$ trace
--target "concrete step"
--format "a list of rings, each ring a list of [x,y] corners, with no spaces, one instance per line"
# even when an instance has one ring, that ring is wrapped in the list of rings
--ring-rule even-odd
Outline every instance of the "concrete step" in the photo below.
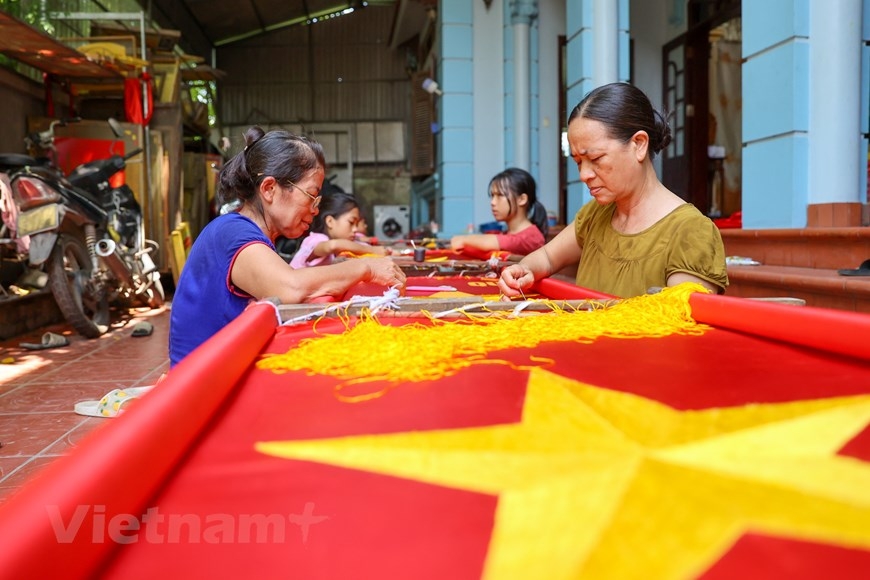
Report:
[[[856,268],[864,261],[870,258],[870,227],[846,227],[842,228],[815,228],[758,230],[725,229],[721,231],[727,255],[747,257],[761,263],[755,266],[728,266],[730,284],[726,295],[741,297],[760,297],[783,296],[804,299],[807,305],[851,311],[870,313],[870,277],[841,276],[837,270]]]
[[[826,307],[841,310],[870,313],[870,277],[841,276],[836,270],[830,269],[758,265],[760,266],[728,266],[729,284],[726,294],[730,296],[751,298],[781,296],[803,299],[808,306]]]
[[[804,228],[759,230],[725,229],[721,230],[727,256],[748,256],[764,265],[773,266],[788,266],[806,268],[836,269],[855,268],[870,256],[870,227],[844,227],[842,228]]]

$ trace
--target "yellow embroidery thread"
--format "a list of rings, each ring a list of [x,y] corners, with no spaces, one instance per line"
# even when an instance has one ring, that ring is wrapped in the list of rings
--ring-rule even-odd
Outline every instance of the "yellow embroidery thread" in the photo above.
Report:
[[[515,317],[503,312],[493,312],[487,316],[466,314],[466,318],[449,322],[429,317],[428,323],[413,323],[397,326],[383,324],[365,311],[355,321],[347,316],[341,317],[347,330],[340,334],[327,334],[305,339],[286,353],[268,355],[256,363],[258,368],[279,373],[293,371],[332,376],[344,381],[339,390],[351,384],[386,381],[395,387],[398,383],[429,381],[452,375],[473,364],[494,363],[487,355],[495,351],[512,348],[532,348],[543,342],[591,342],[601,337],[624,338],[659,337],[674,334],[702,334],[708,327],[692,320],[688,297],[695,292],[707,292],[700,284],[686,283],[664,289],[658,293],[631,298],[591,310],[569,311],[555,307],[552,313]],[[382,395],[388,388],[352,399],[363,400]]]

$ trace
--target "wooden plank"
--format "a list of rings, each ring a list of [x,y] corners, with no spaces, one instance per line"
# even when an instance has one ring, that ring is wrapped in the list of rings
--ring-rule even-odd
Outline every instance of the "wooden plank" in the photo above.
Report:
[[[377,316],[396,317],[411,317],[435,315],[439,318],[460,318],[471,312],[476,315],[510,312],[523,303],[519,301],[484,301],[476,297],[450,297],[446,298],[418,298],[399,301],[395,309],[378,311]],[[369,308],[367,304],[352,305],[338,309],[327,310],[338,304],[318,303],[308,304],[278,305],[278,309],[282,323],[295,319],[302,321],[323,316],[332,317],[342,315],[358,316],[363,310]],[[522,314],[539,314],[551,312],[555,309],[570,310],[590,310],[594,308],[614,304],[618,300],[532,300],[522,310]]]
[[[123,77],[119,72],[93,62],[84,54],[4,12],[0,11],[0,53],[40,70],[63,78],[80,79],[104,79],[115,80]]]

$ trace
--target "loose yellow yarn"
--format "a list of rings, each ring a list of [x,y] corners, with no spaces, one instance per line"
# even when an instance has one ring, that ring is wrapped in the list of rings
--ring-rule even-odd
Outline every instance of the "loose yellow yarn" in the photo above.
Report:
[[[268,355],[259,361],[256,367],[276,372],[299,371],[336,377],[346,382],[339,389],[347,385],[376,381],[386,381],[392,384],[433,380],[452,375],[473,364],[512,364],[505,361],[484,358],[491,352],[512,348],[530,348],[544,342],[591,342],[600,337],[625,338],[660,337],[675,334],[702,334],[708,327],[692,320],[688,297],[695,292],[707,292],[700,284],[684,283],[653,294],[635,297],[589,310],[569,311],[555,307],[552,313],[513,317],[504,312],[494,312],[487,316],[469,314],[460,321],[447,321],[431,318],[427,324],[413,323],[398,326],[384,325],[365,311],[354,324],[346,317],[347,330],[340,334],[328,334],[305,339],[285,354]],[[362,396],[372,398],[384,392]]]

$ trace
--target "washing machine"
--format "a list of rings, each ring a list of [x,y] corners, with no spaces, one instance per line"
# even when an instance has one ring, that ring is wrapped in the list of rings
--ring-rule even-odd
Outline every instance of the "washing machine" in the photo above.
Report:
[[[373,235],[378,238],[392,240],[406,238],[410,230],[410,207],[406,205],[374,205],[374,228]]]

